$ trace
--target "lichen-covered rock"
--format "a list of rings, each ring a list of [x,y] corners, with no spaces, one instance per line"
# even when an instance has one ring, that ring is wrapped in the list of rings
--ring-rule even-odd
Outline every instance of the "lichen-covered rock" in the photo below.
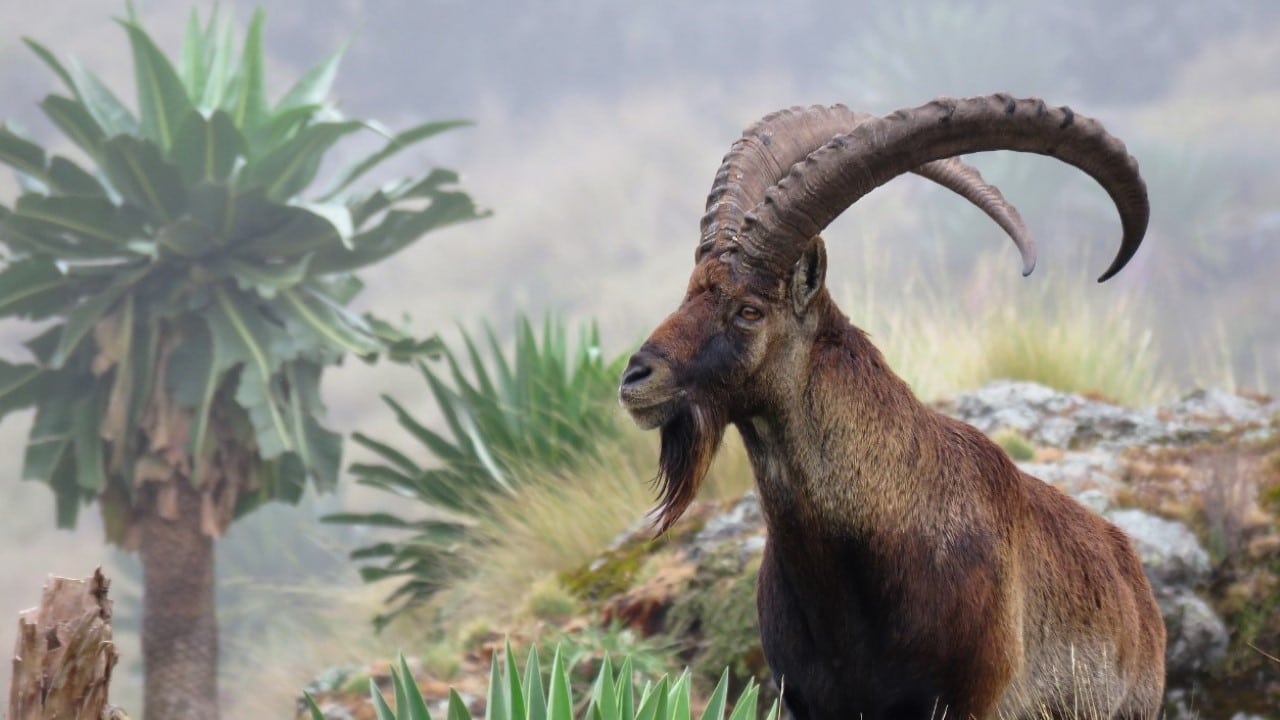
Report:
[[[1106,498],[1108,504],[1112,503],[1123,488],[1123,466],[1115,454],[1096,450],[1064,452],[1056,461],[1018,463],[1020,469],[1056,487],[1073,496],[1077,496],[1087,491],[1096,491]]]
[[[697,560],[711,552],[722,552],[726,544],[733,543],[740,559],[743,563],[763,551],[763,538],[761,534],[764,521],[757,494],[749,490],[743,497],[726,511],[708,519],[702,530],[695,535],[688,547],[688,553],[691,560]]]
[[[1185,678],[1192,673],[1202,672],[1212,668],[1224,658],[1229,642],[1229,633],[1223,621],[1207,602],[1191,592],[1181,592],[1157,598],[1168,630],[1166,657],[1166,671],[1172,676]]]
[[[989,434],[1005,429],[1015,430],[1037,444],[1067,449],[1100,446],[1114,448],[1147,445],[1183,445],[1209,441],[1224,432],[1266,428],[1280,412],[1280,401],[1213,391],[1198,390],[1167,406],[1143,409],[1126,408],[1073,393],[1060,392],[1036,383],[1019,381],[1000,381],[937,403],[939,409],[971,424]]]
[[[1149,580],[1157,593],[1167,590],[1198,588],[1208,581],[1211,568],[1209,556],[1196,537],[1186,525],[1158,517],[1142,510],[1129,509],[1112,511],[1108,515],[1108,519],[1126,532],[1130,537],[1142,561]]]
[[[1006,428],[1015,430],[1039,444],[1062,448],[1084,447],[1106,441],[1120,441],[1151,442],[1165,434],[1166,428],[1153,410],[1135,410],[1092,400],[1077,394],[1059,392],[1039,384],[1028,382],[1002,381],[939,403],[939,408],[989,434]]]

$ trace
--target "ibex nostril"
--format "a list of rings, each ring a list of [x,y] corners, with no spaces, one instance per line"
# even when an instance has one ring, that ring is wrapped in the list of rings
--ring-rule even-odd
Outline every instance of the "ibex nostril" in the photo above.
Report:
[[[631,385],[642,381],[649,377],[653,371],[652,367],[641,357],[636,356],[631,359],[623,374],[622,381],[623,386]]]

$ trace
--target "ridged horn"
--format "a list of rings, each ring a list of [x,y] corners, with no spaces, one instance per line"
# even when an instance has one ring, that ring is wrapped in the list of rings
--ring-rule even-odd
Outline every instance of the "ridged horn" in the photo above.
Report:
[[[1148,196],[1136,162],[1119,139],[1107,133],[1098,121],[1075,113],[1068,107],[1050,107],[1039,99],[1016,99],[1004,94],[959,99],[941,98],[924,105],[861,123],[846,134],[835,138],[793,166],[788,174],[765,192],[764,200],[745,215],[739,243],[749,258],[781,270],[791,267],[808,241],[857,200],[889,180],[926,163],[974,152],[1001,150],[1029,152],[1055,157],[1088,173],[1108,192],[1120,215],[1123,235],[1118,253],[1099,281],[1110,279],[1133,257],[1143,239],[1149,218]]]
[[[719,242],[727,241],[740,231],[748,211],[764,200],[766,191],[785,176],[794,165],[838,136],[849,132],[862,123],[876,119],[873,115],[852,110],[842,105],[794,107],[769,114],[748,128],[725,156],[708,197],[697,258]],[[959,194],[981,209],[1008,233],[1021,254],[1024,276],[1036,266],[1034,241],[1014,206],[1007,201],[996,187],[985,182],[979,172],[956,157],[922,164],[912,171]]]

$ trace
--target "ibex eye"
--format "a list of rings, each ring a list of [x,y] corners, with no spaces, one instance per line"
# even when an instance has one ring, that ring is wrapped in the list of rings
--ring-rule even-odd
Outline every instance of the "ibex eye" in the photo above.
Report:
[[[754,306],[746,305],[739,310],[738,315],[741,319],[751,322],[759,321],[763,316],[763,312]]]

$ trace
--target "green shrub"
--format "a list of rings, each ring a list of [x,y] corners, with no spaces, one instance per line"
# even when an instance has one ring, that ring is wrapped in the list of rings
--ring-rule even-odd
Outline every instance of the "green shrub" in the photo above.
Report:
[[[558,650],[555,654],[548,683],[545,688],[536,649],[531,651],[523,675],[519,672],[509,646],[504,654],[494,654],[488,691],[486,716],[487,720],[571,720],[576,717],[604,720],[688,720],[691,716],[691,679],[687,671],[673,682],[666,675],[656,682],[646,682],[640,692],[636,693],[630,657],[625,657],[616,673],[608,657],[603,662],[582,712],[578,713],[570,681],[570,669]],[[430,720],[431,713],[402,656],[398,668],[393,670],[393,684],[396,706],[393,710],[375,684],[370,681],[370,690],[378,720]],[[713,692],[701,716],[702,720],[723,720],[729,710],[727,671]],[[750,683],[733,705],[728,720],[746,720],[757,717],[758,686]],[[457,693],[451,690],[446,715],[447,720],[471,720],[471,713]],[[309,693],[305,699],[313,720],[324,720],[324,715]],[[767,717],[772,720],[778,716],[779,708],[776,702]]]
[[[1005,450],[1014,461],[1025,462],[1033,460],[1035,456],[1035,446],[1023,435],[1014,429],[1004,429],[993,435],[992,439]]]
[[[420,456],[411,456],[382,441],[357,433],[354,440],[377,455],[381,462],[352,465],[358,483],[421,502],[417,513],[346,513],[327,516],[328,521],[411,531],[407,539],[379,543],[353,551],[351,559],[375,562],[360,569],[366,582],[395,577],[404,580],[388,599],[392,610],[374,619],[380,627],[406,609],[427,599],[460,570],[457,549],[480,538],[479,525],[491,512],[496,498],[513,496],[521,484],[575,468],[587,459],[596,459],[622,435],[613,395],[625,356],[604,360],[595,326],[580,333],[577,348],[571,352],[564,323],[548,316],[539,337],[526,317],[517,318],[513,358],[508,359],[491,328],[483,330],[489,351],[487,359],[469,334],[463,333],[464,353],[442,350],[448,376],[424,364],[418,365],[448,429],[447,436],[430,429],[393,398],[384,397],[400,425],[422,446]]]

